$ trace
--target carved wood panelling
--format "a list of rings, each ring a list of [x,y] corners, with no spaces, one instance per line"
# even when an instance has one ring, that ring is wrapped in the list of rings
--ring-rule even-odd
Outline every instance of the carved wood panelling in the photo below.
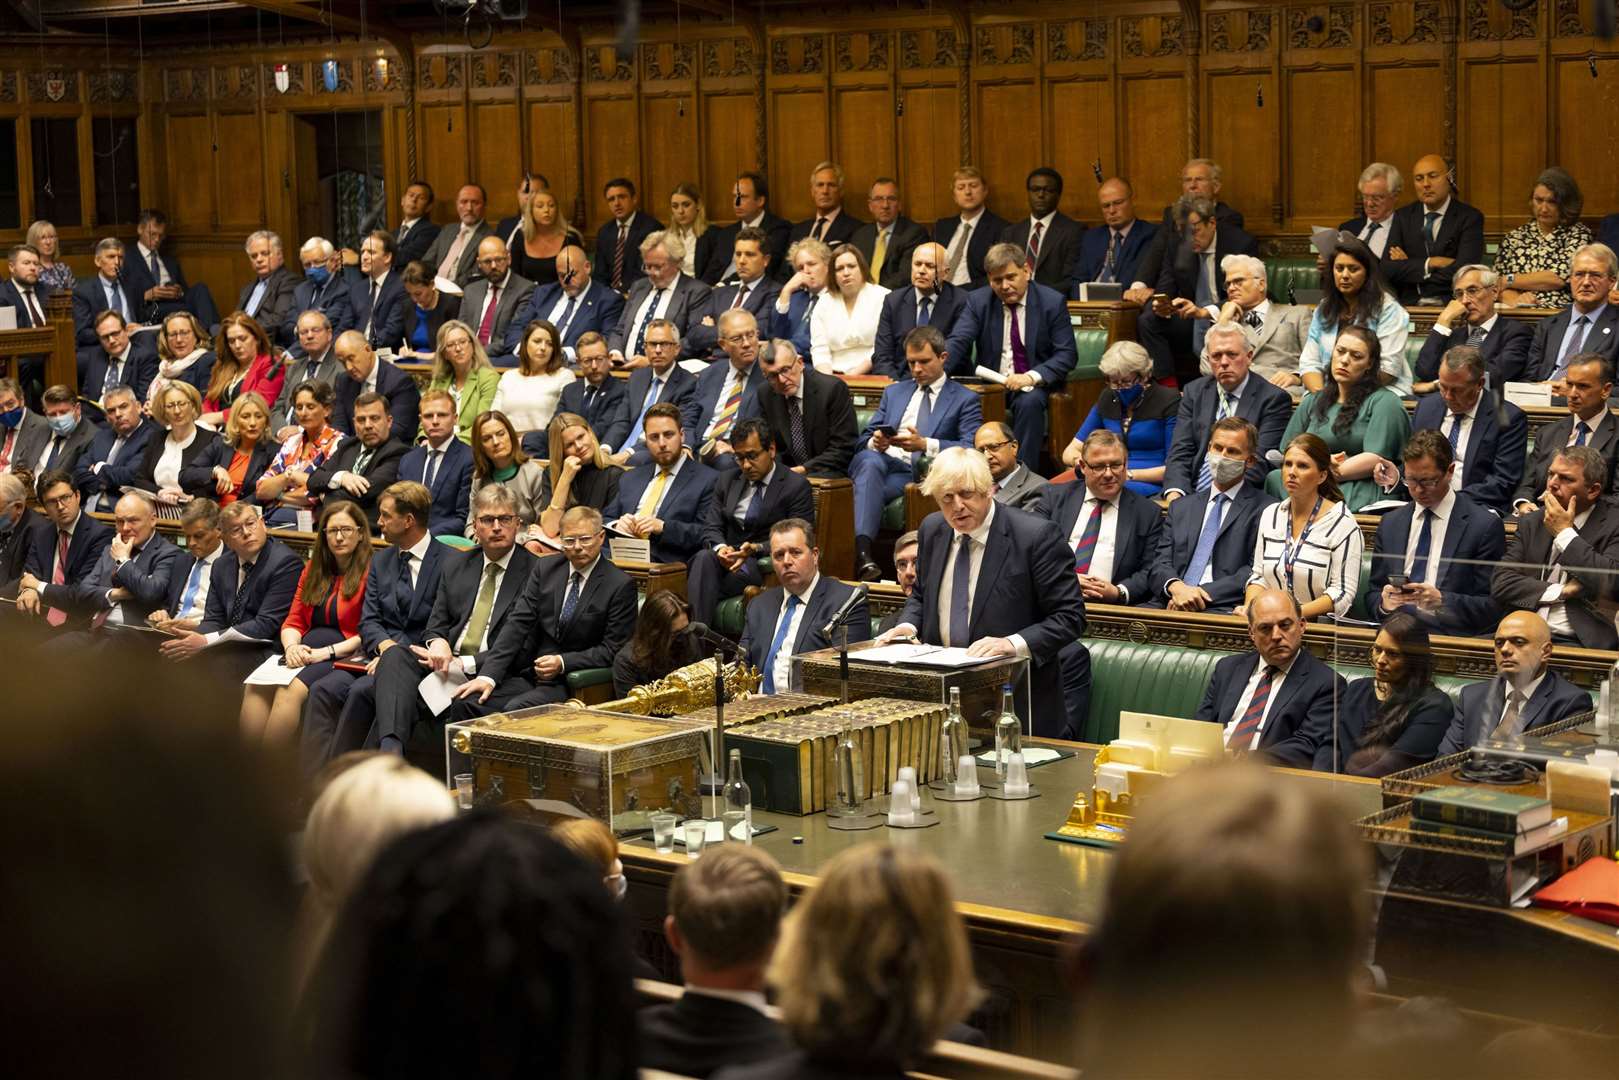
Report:
[[[216,99],[236,98],[241,99],[252,99],[258,94],[257,68],[250,65],[237,65],[229,68],[215,68],[213,72],[213,94]]]
[[[1179,16],[1144,16],[1140,17],[1125,17],[1120,20],[1120,38],[1123,55],[1127,57],[1160,57],[1185,54],[1184,22]]]
[[[354,92],[353,71],[353,62],[346,60],[320,61],[316,66],[315,92],[320,95],[329,94],[349,94]],[[327,71],[334,71],[333,86],[328,86]],[[327,65],[335,65],[335,69]]]
[[[1105,59],[1107,51],[1109,20],[1097,18],[1059,22],[1047,22],[1046,27],[1046,59],[1055,62]]]
[[[1556,0],[1555,19],[1555,37],[1577,37],[1584,36],[1588,33],[1581,15],[1580,0]]]
[[[1272,38],[1273,13],[1265,10],[1250,10],[1243,12],[1216,12],[1208,16],[1207,51],[1213,53],[1263,52],[1270,50]]]
[[[994,66],[1032,63],[1034,54],[1035,29],[1032,24],[1019,23],[977,27],[975,37],[975,63],[985,66]]]
[[[181,69],[166,69],[165,76],[166,99],[173,102],[207,101],[209,81],[207,69]],[[30,80],[31,93],[33,79],[31,75]]]
[[[12,104],[18,102],[18,82],[17,73],[13,71],[2,71],[0,75],[0,103]]]
[[[643,78],[650,81],[690,80],[694,77],[696,62],[696,47],[689,43],[646,43],[641,46],[641,61]]]
[[[885,71],[889,69],[889,34],[882,32],[834,34],[834,70],[839,73]]]
[[[36,103],[74,103],[79,101],[80,91],[77,71],[59,69],[40,72],[30,72],[27,76],[27,87],[29,100]]]
[[[744,77],[757,74],[757,60],[752,42],[746,38],[729,39],[704,41],[702,46],[703,74],[705,78]]]
[[[438,90],[460,88],[465,85],[465,56],[456,54],[447,55],[435,54],[423,58],[419,65],[419,87],[423,90]]]
[[[113,70],[92,71],[89,76],[89,97],[92,104],[133,103],[137,97],[138,76],[135,71]],[[0,91],[0,101],[8,100]],[[14,76],[12,76],[13,94],[15,85]]]
[[[900,35],[900,63],[903,70],[938,68],[954,68],[958,65],[960,44],[954,31],[950,29],[904,30]]]
[[[379,93],[403,90],[400,62],[389,58],[369,58],[363,64],[365,91]]]
[[[825,72],[825,38],[820,34],[794,37],[776,37],[771,40],[771,73],[776,76],[818,74]]]
[[[495,87],[515,87],[518,81],[518,53],[504,52],[492,55],[487,54],[474,58],[472,68],[472,87],[481,89]]]
[[[1462,17],[1462,39],[1470,41],[1533,39],[1538,32],[1539,3],[1531,3],[1523,10],[1511,11],[1496,4],[1491,0],[1466,0]]]
[[[302,62],[287,62],[286,71],[288,86],[285,94],[304,94],[306,84],[305,67]],[[263,84],[270,89],[275,89],[275,64],[266,64],[261,66]]]
[[[1290,49],[1342,48],[1352,47],[1355,42],[1354,32],[1355,6],[1347,4],[1334,4],[1329,6],[1305,8],[1288,8],[1287,13],[1287,44]]]
[[[1397,45],[1438,42],[1439,38],[1440,5],[1438,0],[1421,0],[1414,4],[1374,4],[1369,7],[1370,41],[1372,45]]]
[[[572,51],[558,47],[524,51],[524,80],[526,84],[539,86],[569,84],[576,82],[578,69]]]

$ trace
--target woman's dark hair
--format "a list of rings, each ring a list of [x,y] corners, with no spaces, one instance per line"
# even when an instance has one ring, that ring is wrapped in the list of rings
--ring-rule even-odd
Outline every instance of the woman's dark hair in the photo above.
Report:
[[[1284,458],[1287,452],[1297,449],[1305,453],[1323,474],[1323,478],[1318,490],[1320,495],[1335,502],[1343,502],[1344,498],[1336,478],[1331,458],[1331,453],[1325,441],[1313,433],[1305,432],[1294,437],[1283,450]]]
[[[335,585],[341,581],[341,597],[354,598],[365,583],[373,551],[367,517],[352,500],[326,501],[317,519],[315,549],[308,563],[299,598],[311,607],[319,607],[326,603]],[[326,529],[331,519],[338,515],[346,515],[357,529],[357,544],[346,567],[340,565],[326,537]]]
[[[521,467],[528,459],[521,447],[520,437],[511,421],[501,410],[486,410],[477,416],[471,428],[471,448],[474,461],[474,476],[481,480],[491,477],[496,466],[482,446],[482,437],[484,426],[491,421],[499,423],[506,429],[512,452],[512,464]]]
[[[336,401],[334,388],[332,383],[324,381],[312,380],[305,380],[294,389],[292,397],[294,403],[300,394],[309,393],[316,403],[324,407],[330,412],[335,406]]]
[[[1368,353],[1368,367],[1361,377],[1343,393],[1340,412],[1333,422],[1332,429],[1336,435],[1343,436],[1351,429],[1365,400],[1381,386],[1381,344],[1375,333],[1359,324],[1341,327],[1337,337],[1354,336],[1366,346]],[[1318,421],[1325,418],[1332,405],[1339,402],[1340,387],[1330,373],[1331,356],[1328,357],[1329,370],[1323,389],[1316,395],[1313,410],[1313,418]]]
[[[1540,173],[1533,187],[1545,187],[1551,192],[1559,211],[1559,224],[1564,227],[1578,222],[1583,210],[1583,195],[1576,181],[1567,171],[1557,166],[1551,166]]]
[[[672,625],[677,615],[684,615],[690,619],[690,605],[682,598],[671,591],[660,591],[647,597],[638,614],[630,644],[632,662],[641,672],[657,673],[651,677],[660,677],[680,665],[674,649],[675,637]]]
[[[1429,631],[1420,620],[1410,614],[1396,613],[1383,622],[1381,631],[1389,635],[1404,658],[1404,675],[1400,682],[1392,687],[1389,699],[1379,703],[1376,714],[1362,733],[1361,748],[1390,747],[1404,728],[1413,707],[1433,686],[1433,666]]]
[[[317,1074],[371,1077],[473,1075],[494,1080],[545,1076],[565,1080],[634,1080],[637,1060],[630,932],[622,908],[606,900],[600,872],[538,828],[490,814],[475,813],[403,836],[383,851],[339,914],[312,999]]]
[[[525,325],[518,340],[517,353],[519,372],[524,375],[553,373],[563,366],[565,359],[561,337],[557,327],[548,320],[534,319]],[[531,371],[530,366],[534,359],[529,354],[529,339],[536,329],[544,330],[551,343],[551,353],[547,366],[537,371]]]
[[[1378,258],[1367,244],[1348,232],[1339,231],[1334,252],[1327,262],[1322,281],[1323,293],[1317,312],[1323,327],[1340,329],[1349,324],[1374,327],[1386,298],[1391,302]],[[1366,278],[1362,288],[1352,304],[1338,289],[1332,270],[1338,255],[1349,255],[1366,270]]]

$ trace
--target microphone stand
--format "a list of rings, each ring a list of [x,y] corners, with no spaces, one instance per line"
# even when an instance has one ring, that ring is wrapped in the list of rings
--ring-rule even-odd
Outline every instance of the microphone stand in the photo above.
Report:
[[[711,820],[720,820],[719,799],[723,792],[725,781],[720,765],[724,750],[724,707],[726,696],[724,664],[727,650],[731,647],[730,641],[715,633],[708,638],[714,649],[715,675],[714,701],[716,716],[715,725],[711,735],[711,750],[710,773],[701,783],[702,794],[713,797]]]

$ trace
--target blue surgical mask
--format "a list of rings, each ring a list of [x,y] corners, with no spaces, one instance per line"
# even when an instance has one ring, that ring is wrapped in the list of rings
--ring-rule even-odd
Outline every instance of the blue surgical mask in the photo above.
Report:
[[[328,281],[330,277],[330,271],[325,265],[316,265],[306,269],[305,273],[307,277],[313,281],[319,286],[324,286]]]
[[[1140,383],[1114,391],[1121,405],[1126,408],[1131,408],[1140,398],[1145,389]]]
[[[75,430],[79,418],[71,413],[67,413],[47,418],[49,426],[57,435],[64,436],[70,435]]]
[[[24,409],[21,405],[15,408],[0,414],[0,425],[10,429],[16,427],[21,423],[24,413]]]

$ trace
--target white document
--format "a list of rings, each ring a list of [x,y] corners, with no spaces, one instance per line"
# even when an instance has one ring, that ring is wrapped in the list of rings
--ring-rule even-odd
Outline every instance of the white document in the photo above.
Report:
[[[299,669],[286,667],[283,662],[283,656],[273,655],[268,658],[244,679],[244,685],[277,687],[289,685],[297,676]]]
[[[616,535],[609,538],[609,555],[614,562],[625,561],[651,562],[649,540],[620,535]]]
[[[1041,747],[1024,746],[1022,750],[1026,766],[1035,766],[1059,759],[1061,755],[1057,750]],[[996,761],[996,753],[994,749],[977,755],[977,760],[986,766],[993,767]]]
[[[1005,385],[1007,378],[999,372],[981,365],[974,368],[975,374],[980,378],[993,382],[999,385]],[[1032,390],[1033,385],[1025,388],[1020,392],[1028,392]]]
[[[440,716],[449,708],[454,691],[467,682],[468,678],[459,663],[453,663],[443,676],[431,671],[419,682],[419,692],[422,699],[434,717]]]
[[[704,359],[694,358],[689,358],[679,362],[679,367],[694,375],[699,375],[705,371],[710,366],[710,362]]]
[[[18,312],[14,306],[0,306],[0,330],[13,330],[18,328]]]
[[[1552,403],[1552,394],[1549,384],[1526,382],[1509,382],[1504,385],[1503,394],[1507,401],[1521,408],[1528,407],[1550,407]]]
[[[969,655],[966,649],[913,643],[896,643],[859,651],[854,655],[858,660],[894,664],[909,664],[928,667],[955,668],[978,666],[993,661],[996,657]]]
[[[1330,258],[1336,250],[1339,230],[1319,226],[1312,229],[1311,242],[1312,247],[1324,258]]]

